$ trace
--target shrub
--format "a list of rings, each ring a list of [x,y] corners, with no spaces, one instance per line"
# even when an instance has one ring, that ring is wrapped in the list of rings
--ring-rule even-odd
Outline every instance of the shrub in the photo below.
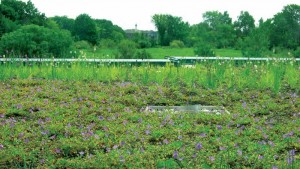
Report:
[[[293,52],[294,57],[296,58],[300,58],[300,47],[296,47],[298,48]]]
[[[173,48],[184,48],[185,46],[183,42],[179,40],[172,40],[174,41],[170,42],[170,47]]]
[[[111,39],[101,39],[98,43],[101,49],[102,48],[109,48],[107,49],[115,48],[116,47],[116,43]]]
[[[138,59],[152,59],[152,58],[151,54],[144,49],[142,50],[137,52],[136,57]]]
[[[212,49],[212,45],[211,45],[208,43],[202,42],[198,42],[194,47],[194,53],[198,56],[215,56],[215,52]]]
[[[118,53],[116,57],[117,58],[127,59],[131,59],[134,58],[137,50],[137,46],[135,42],[128,40],[122,40],[118,46]]]
[[[257,48],[245,48],[247,49],[242,49],[242,55],[245,57],[262,57],[263,55],[263,53],[264,51]]]
[[[235,49],[238,50],[243,49],[244,44],[243,39],[239,38],[238,38],[235,44]]]
[[[84,40],[79,41],[75,42],[74,46],[76,49],[80,50],[87,49],[85,50],[91,49],[91,46],[89,42]]]
[[[139,40],[138,43],[139,48],[147,48],[151,47],[151,42],[148,40]]]

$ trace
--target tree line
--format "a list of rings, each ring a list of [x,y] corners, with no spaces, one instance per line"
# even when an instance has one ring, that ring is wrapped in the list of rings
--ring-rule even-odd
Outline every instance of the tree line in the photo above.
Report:
[[[162,46],[179,47],[193,47],[196,54],[204,56],[214,56],[213,48],[232,48],[241,50],[244,56],[260,57],[267,52],[270,56],[282,51],[291,51],[291,55],[299,58],[300,52],[300,6],[295,4],[286,6],[272,18],[266,20],[260,19],[256,25],[253,17],[248,11],[242,11],[234,22],[227,12],[211,11],[206,12],[202,15],[203,21],[195,25],[191,25],[180,17],[167,14],[154,14],[151,19],[157,30],[157,39],[142,31],[138,31],[134,32],[134,36],[128,36],[122,28],[105,19],[93,19],[87,14],[81,14],[74,19],[63,16],[57,16],[48,18],[36,8],[31,1],[25,2],[14,0],[2,0],[0,6],[0,56],[16,55],[24,57],[76,57],[72,51],[93,47],[112,48],[119,48],[121,52],[119,57],[128,58],[132,57],[135,48],[142,48]],[[149,57],[147,53],[143,52],[137,57]]]
[[[213,51],[210,49],[217,48],[232,48],[242,50],[243,56],[259,57],[266,52],[271,51],[270,55],[273,53],[279,52],[285,50],[293,51],[294,55],[300,57],[300,6],[293,4],[284,7],[282,11],[278,13],[272,18],[266,20],[260,19],[257,26],[255,20],[249,12],[245,11],[241,11],[236,21],[233,21],[228,12],[208,11],[203,14],[203,22],[193,25],[189,25],[189,23],[183,21],[181,17],[158,14],[153,16],[152,19],[156,26],[159,34],[159,41],[160,45],[166,45],[171,44],[172,41],[179,40],[189,47],[193,47],[202,55],[213,55]]]

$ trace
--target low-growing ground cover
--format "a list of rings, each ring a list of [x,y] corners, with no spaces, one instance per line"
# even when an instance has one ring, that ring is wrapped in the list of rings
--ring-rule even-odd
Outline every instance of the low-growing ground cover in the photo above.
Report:
[[[0,81],[0,168],[124,168],[250,168],[298,168],[300,156],[300,104],[299,91],[284,85],[277,94],[270,90],[245,89],[241,90],[227,90],[227,88],[208,89],[196,84],[192,87],[184,83],[177,85],[166,83],[161,84],[150,82],[146,85],[142,83],[125,81],[106,82],[78,80],[10,79]],[[185,104],[223,105],[230,111],[231,115],[212,115],[201,113],[147,112],[143,109],[148,105],[183,105]]]
[[[0,63],[0,164],[1,168],[138,168],[273,168],[298,168],[299,164],[300,101],[299,97],[300,85],[300,71],[298,63],[293,61],[249,62],[219,61],[213,62],[203,61],[192,68],[176,67],[172,65],[161,67],[146,64],[138,67],[130,65],[105,65],[101,63],[67,62],[34,63],[8,62]],[[215,115],[200,113],[148,112],[144,110],[147,105],[188,105],[195,104],[223,106],[230,111],[230,115]]]

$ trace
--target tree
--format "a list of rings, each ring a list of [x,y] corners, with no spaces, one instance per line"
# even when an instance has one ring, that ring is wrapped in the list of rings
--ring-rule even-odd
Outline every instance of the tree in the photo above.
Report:
[[[45,14],[39,12],[38,10],[30,0],[26,3],[21,1],[15,0],[2,0],[2,2],[0,5],[0,15],[4,16],[9,19],[13,21],[15,21],[19,24],[23,25],[30,24],[34,24],[38,25],[43,26],[46,21],[46,17]]]
[[[26,4],[25,9],[23,9],[23,11],[24,13],[21,12],[21,21],[23,25],[26,24],[34,24],[42,26],[45,24],[47,18],[46,18],[45,14],[39,12],[37,8],[35,8],[34,4],[29,0]],[[20,11],[22,11],[21,9]]]
[[[229,16],[228,12],[226,10],[223,14],[217,11],[209,11],[203,14],[203,24],[205,24],[208,26],[208,30],[206,39],[201,39],[205,40],[209,43],[214,47],[221,48],[230,47],[234,46],[235,39],[235,35],[234,30],[232,23],[232,19]]]
[[[0,18],[0,36],[1,38],[3,34],[14,31],[15,30],[20,26],[15,22],[9,19],[4,16],[3,16],[1,17]]]
[[[138,43],[138,47],[141,48],[146,48],[151,47],[151,40],[149,36],[143,32],[135,32],[131,38],[137,45]]]
[[[57,16],[50,18],[50,19],[55,21],[59,26],[62,30],[63,29],[70,31],[72,34],[74,31],[75,20],[67,17],[68,16]]]
[[[251,32],[249,36],[245,37],[242,43],[241,47],[243,56],[248,57],[262,57],[263,53],[264,52],[268,50],[269,44],[269,39],[268,35],[265,31],[264,29],[257,28],[252,31]]]
[[[232,24],[232,20],[229,15],[227,11],[226,10],[223,14],[217,11],[207,11],[209,12],[205,12],[202,17],[203,17],[204,22],[203,20],[203,22],[209,25],[209,26],[212,30],[216,30],[218,25],[227,24],[225,25],[230,25]]]
[[[271,42],[272,46],[281,46],[286,48],[295,49],[300,45],[300,6],[295,4],[293,5],[289,5],[284,7],[282,11],[283,12],[277,13],[274,17],[272,21],[273,21],[271,35]]]
[[[51,19],[47,19],[45,24],[44,27],[51,29],[60,29],[60,27],[57,23],[56,21],[55,23],[55,21]]]
[[[19,56],[23,56],[27,55],[29,57],[37,56],[41,57],[44,56],[48,57],[52,56],[59,57],[64,57],[70,50],[73,40],[69,31],[67,31],[56,29],[50,29],[43,27],[35,25],[27,25],[23,26],[17,30],[3,35],[0,42],[0,53],[4,55],[6,51],[12,51]]]
[[[235,45],[235,41],[236,37],[234,30],[233,25],[229,24],[221,24],[217,26],[216,29],[215,33],[216,33],[215,37],[215,42],[214,42],[217,48],[222,48],[233,47]]]
[[[263,32],[262,33],[265,38],[265,40],[267,40],[269,45],[268,48],[269,49],[271,49],[272,46],[271,45],[270,37],[272,32],[272,19],[267,19],[266,21],[262,21],[264,20],[262,19],[259,20],[259,24],[258,28],[255,29],[258,29],[259,32]]]
[[[250,15],[249,12],[245,11],[241,11],[240,15],[238,16],[238,20],[234,22],[234,28],[236,32],[237,37],[242,39],[248,36],[255,27],[255,21],[253,17],[253,16]]]
[[[212,42],[211,37],[209,33],[210,33],[210,29],[208,24],[201,22],[203,23],[196,24],[191,26],[190,31],[188,38],[188,44],[189,46],[193,46],[199,42],[205,41],[206,43],[210,43]]]
[[[97,42],[98,32],[97,34],[97,29],[96,25],[94,21],[89,15],[85,14],[81,14],[75,19],[74,32],[75,37],[77,37],[79,41],[80,40],[86,40],[92,44],[93,45],[95,45]]]
[[[113,38],[112,33],[114,29],[114,26],[112,22],[108,20],[102,19],[96,19],[94,20],[97,26],[99,33],[99,39],[111,39]]]
[[[39,12],[34,6],[32,2],[30,0],[26,3],[21,1],[15,0],[3,0],[0,4],[0,37],[4,34],[10,32],[11,32],[19,28],[20,26],[30,24],[34,24],[42,26],[46,24],[46,18],[44,14]]]
[[[116,25],[114,25],[111,21],[103,19],[95,19],[94,21],[96,24],[98,32],[98,41],[100,41],[110,39],[114,41],[116,43],[118,43],[125,38],[125,34],[124,30],[120,27]]]
[[[185,42],[189,31],[189,24],[186,22],[182,21],[182,18],[166,14],[154,14],[156,15],[152,16],[152,21],[155,25],[158,31],[160,44],[164,46],[168,46],[172,40],[180,40],[184,42]]]

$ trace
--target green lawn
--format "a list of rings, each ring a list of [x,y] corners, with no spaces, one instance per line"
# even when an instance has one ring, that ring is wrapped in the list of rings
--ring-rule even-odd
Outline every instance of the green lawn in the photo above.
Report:
[[[110,59],[114,59],[117,52],[117,50],[115,49],[98,49],[94,52],[93,50],[84,50],[84,54],[85,53],[87,58],[101,58]]]
[[[156,59],[164,58],[166,56],[195,56],[194,52],[192,48],[149,48],[145,50],[151,54],[153,58],[158,58]]]
[[[216,55],[216,56],[229,57],[242,57],[242,52],[240,50],[230,49],[215,49]]]
[[[166,56],[195,56],[193,48],[170,48],[165,47],[161,48],[147,48],[146,51],[149,52],[154,59],[162,59]],[[105,58],[109,59],[111,58],[115,58],[117,51],[116,49],[97,49],[95,52],[91,50],[85,50],[86,56],[89,58]],[[240,50],[228,49],[215,49],[216,55],[216,56],[229,57],[242,57],[241,51]],[[139,49],[140,51],[144,49]]]

